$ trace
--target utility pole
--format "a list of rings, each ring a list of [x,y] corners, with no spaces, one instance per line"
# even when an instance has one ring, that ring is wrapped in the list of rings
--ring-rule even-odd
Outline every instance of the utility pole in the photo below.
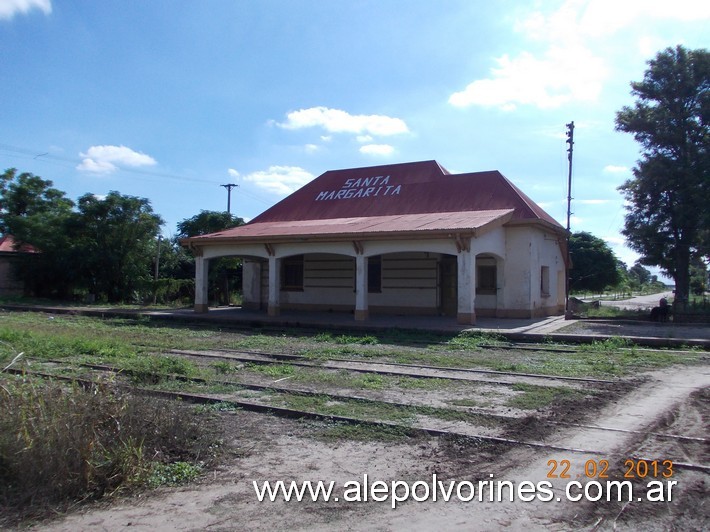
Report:
[[[570,319],[572,315],[571,309],[569,307],[570,277],[570,269],[571,265],[570,248],[571,224],[570,225],[571,213],[571,207],[572,167],[574,139],[574,122],[572,121],[566,125],[566,143],[570,145],[567,149],[568,157],[568,184],[567,207],[566,245],[567,253],[567,268],[565,295],[565,319]]]
[[[228,215],[229,214],[231,214],[231,194],[232,188],[237,187],[239,186],[236,184],[222,184],[224,185],[219,185],[226,188],[228,193],[227,208]]]
[[[155,305],[157,302],[157,282],[159,278],[159,271],[160,255],[161,249],[162,235],[158,235],[157,250],[155,263],[154,278],[155,283],[154,284],[154,291],[153,304]]]

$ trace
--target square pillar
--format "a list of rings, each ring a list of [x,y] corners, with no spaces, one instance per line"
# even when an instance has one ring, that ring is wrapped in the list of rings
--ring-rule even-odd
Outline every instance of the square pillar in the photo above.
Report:
[[[195,256],[195,263],[196,270],[195,277],[195,298],[194,311],[198,313],[204,313],[208,312],[208,272],[209,260],[201,256]]]
[[[280,287],[281,265],[281,260],[272,255],[273,256],[269,256],[269,265],[268,304],[268,308],[267,312],[269,316],[278,316],[280,313]]]
[[[356,281],[356,300],[354,316],[356,321],[363,321],[367,320],[369,315],[368,306],[368,258],[359,254],[355,256],[356,267],[355,271]]]
[[[475,255],[469,250],[462,250],[458,253],[457,260],[458,282],[457,322],[461,324],[476,324],[475,305],[475,289],[476,285],[475,272]]]
[[[243,297],[242,307],[246,309],[257,310],[262,309],[261,292],[262,261],[243,259],[242,289]]]

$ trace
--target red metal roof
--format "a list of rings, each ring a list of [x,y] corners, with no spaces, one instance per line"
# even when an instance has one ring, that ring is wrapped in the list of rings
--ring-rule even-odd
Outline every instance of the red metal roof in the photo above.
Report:
[[[13,236],[8,234],[0,237],[0,252],[11,253],[21,252],[26,253],[38,253],[39,251],[30,244],[22,244],[16,249],[16,242]]]
[[[452,174],[433,161],[427,161],[328,171],[261,214],[244,226],[187,240],[195,242],[215,238],[270,237],[274,236],[367,233],[479,228],[502,216],[506,216],[506,222],[541,222],[555,230],[565,231],[558,223],[498,171]]]
[[[501,225],[510,219],[513,212],[512,209],[490,211],[412,214],[296,221],[280,221],[253,223],[192,239],[194,241],[205,239],[213,240],[238,238],[243,239],[255,239],[303,236],[349,235],[372,234],[431,231],[473,231],[497,225]]]

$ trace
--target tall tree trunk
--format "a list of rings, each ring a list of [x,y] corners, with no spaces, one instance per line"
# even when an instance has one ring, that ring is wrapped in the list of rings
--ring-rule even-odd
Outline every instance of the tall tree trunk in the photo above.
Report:
[[[676,251],[674,275],[675,287],[675,296],[673,306],[673,311],[685,311],[688,300],[690,289],[690,277],[689,273],[690,265],[690,250],[681,249]]]

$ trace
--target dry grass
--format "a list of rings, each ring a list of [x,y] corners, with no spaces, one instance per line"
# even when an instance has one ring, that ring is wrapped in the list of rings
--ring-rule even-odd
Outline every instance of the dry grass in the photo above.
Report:
[[[51,509],[62,509],[76,501],[100,498],[118,491],[143,486],[153,486],[163,478],[173,478],[166,474],[166,465],[179,464],[182,473],[191,468],[193,472],[201,468],[201,462],[214,457],[215,443],[204,415],[190,414],[190,408],[171,402],[120,392],[107,383],[98,383],[89,387],[0,375],[0,517],[0,527],[22,517],[44,515]]]

